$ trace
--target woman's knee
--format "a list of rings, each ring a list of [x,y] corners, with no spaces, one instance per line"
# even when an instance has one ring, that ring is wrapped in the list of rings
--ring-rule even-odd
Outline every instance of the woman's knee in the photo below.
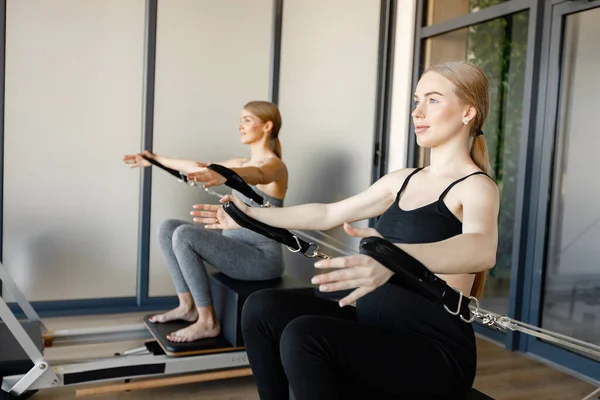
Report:
[[[189,224],[188,222],[180,220],[174,219],[169,219],[160,223],[158,229],[158,233],[159,239],[171,239],[173,236],[175,231],[180,227]]]
[[[296,318],[289,323],[284,330],[280,342],[280,351],[282,364],[286,370],[296,365],[305,356],[315,356],[325,348],[320,342],[324,335],[322,328],[323,324],[323,317],[307,315]]]
[[[174,248],[178,247],[182,245],[191,245],[192,242],[196,243],[204,241],[202,235],[201,237],[203,229],[198,226],[191,224],[181,224],[175,228],[172,234],[172,242]]]
[[[247,298],[243,305],[241,321],[242,321],[242,331],[246,332],[253,329],[261,323],[271,321],[283,314],[285,306],[285,292],[275,289],[264,289],[253,293]]]

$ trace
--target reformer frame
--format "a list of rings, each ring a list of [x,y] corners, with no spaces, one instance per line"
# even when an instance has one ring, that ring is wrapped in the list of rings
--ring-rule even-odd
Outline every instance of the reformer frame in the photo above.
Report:
[[[167,379],[163,382],[153,381],[118,385],[112,388],[92,388],[81,391],[81,395],[120,390],[127,390],[220,379],[251,375],[248,359],[244,350],[224,348],[222,352],[214,352],[192,356],[172,357],[165,355],[153,355],[145,347],[129,350],[111,357],[60,363],[55,364],[45,358],[43,352],[30,337],[4,300],[0,296],[0,318],[6,325],[33,365],[27,373],[3,377],[1,390],[17,398],[26,396],[28,392],[42,389],[117,381],[125,381],[138,378],[171,377],[182,374],[203,373],[198,375]],[[115,342],[140,339],[152,339],[144,323],[119,326],[48,331],[36,312],[20,290],[2,263],[0,263],[0,279],[23,311],[28,321],[39,322],[43,347],[53,347]]]

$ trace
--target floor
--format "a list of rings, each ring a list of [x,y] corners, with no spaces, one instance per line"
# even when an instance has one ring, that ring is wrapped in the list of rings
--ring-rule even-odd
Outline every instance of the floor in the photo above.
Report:
[[[478,337],[478,371],[474,387],[495,399],[508,400],[581,400],[597,388],[593,385],[540,363],[520,354],[512,353],[494,343]],[[252,376],[210,382],[194,383],[162,388],[89,396],[91,400],[114,400],[163,399],[175,400],[200,399],[223,400],[254,400],[258,399]],[[139,341],[125,342],[99,345],[73,346],[68,348],[51,348],[46,350],[46,357],[54,362],[62,360],[86,357],[96,357],[109,356],[120,350],[137,347]],[[80,326],[93,326],[127,324],[139,321],[139,314],[69,318],[61,318],[45,320],[48,329],[68,329]],[[43,390],[34,395],[32,400],[71,400],[76,398],[74,387]]]

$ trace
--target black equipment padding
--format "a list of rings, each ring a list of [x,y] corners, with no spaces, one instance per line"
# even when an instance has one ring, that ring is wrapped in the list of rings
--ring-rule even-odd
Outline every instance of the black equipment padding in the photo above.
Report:
[[[389,282],[396,285],[401,286],[423,296],[431,301],[442,305],[446,305],[451,311],[456,311],[460,301],[461,307],[461,313],[466,319],[470,318],[470,313],[467,300],[461,301],[461,295],[447,284],[444,280],[438,277],[425,266],[407,253],[385,239],[378,237],[369,237],[361,240],[360,245],[360,253],[371,257],[395,273],[392,277]]]
[[[151,342],[147,342],[144,344],[146,348],[151,354],[156,355],[164,355],[166,354],[160,345],[157,341],[149,341]]]
[[[151,158],[144,155],[141,157],[155,166],[174,176],[176,178],[185,181],[183,182],[187,182],[187,177],[178,171],[174,169],[169,168],[163,165],[157,161]]]
[[[64,385],[72,385],[119,378],[129,379],[137,376],[141,377],[149,375],[165,374],[166,363],[157,363],[155,364],[151,364],[131,365],[119,367],[102,368],[93,370],[78,372],[66,373],[63,377]]]
[[[486,395],[487,394],[482,393],[477,390],[473,388],[472,388],[467,396],[467,400],[494,400],[493,398]]]
[[[38,390],[27,391],[20,395],[20,396],[16,397],[0,389],[0,400],[24,400],[29,398],[33,396],[34,394],[38,392]]]
[[[196,355],[214,353],[221,353],[231,351],[240,350],[243,348],[235,348],[222,336],[206,339],[202,339],[191,342],[176,343],[167,339],[167,335],[191,325],[191,323],[186,321],[172,321],[164,323],[153,323],[148,320],[155,314],[145,316],[143,320],[147,328],[152,335],[166,354],[172,357]]]
[[[12,333],[4,323],[0,321],[0,376],[18,375],[27,373],[34,365],[20,345]],[[39,351],[43,353],[42,326],[40,321],[23,321],[21,325],[35,344]]]
[[[221,326],[221,332],[225,339],[235,347],[240,347],[244,346],[241,325],[241,318],[243,306],[246,300],[252,293],[265,289],[274,289],[299,292],[311,295],[314,295],[314,285],[301,281],[289,276],[284,276],[276,279],[261,281],[248,281],[233,279],[220,272],[216,272],[209,275],[210,286],[213,299],[213,304],[217,318]]]
[[[234,171],[228,168],[218,164],[210,164],[207,168],[223,176],[226,180],[225,185],[243,194],[247,197],[251,199],[255,202],[260,205],[264,205],[264,198],[257,193]]]
[[[224,211],[238,224],[243,227],[253,231],[287,246],[295,251],[297,250],[303,254],[311,247],[311,244],[301,239],[294,235],[286,229],[273,227],[256,220],[243,213],[233,202],[226,202],[223,206]]]

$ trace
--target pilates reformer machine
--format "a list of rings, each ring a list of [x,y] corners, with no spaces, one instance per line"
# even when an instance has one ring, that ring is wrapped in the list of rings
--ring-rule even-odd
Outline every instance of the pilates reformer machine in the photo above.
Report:
[[[3,375],[0,400],[28,398],[40,389],[101,383],[105,385],[88,390],[82,389],[78,394],[96,394],[237,377],[251,374],[239,327],[241,305],[249,294],[262,288],[272,287],[316,293],[313,287],[286,278],[263,283],[235,281],[221,274],[211,275],[211,287],[216,312],[222,327],[222,334],[219,338],[201,340],[189,343],[172,343],[166,339],[166,334],[190,324],[176,321],[162,324],[153,324],[144,316],[144,323],[135,325],[49,332],[31,305],[25,298],[2,264],[0,264],[0,278],[27,318],[26,322],[20,322],[0,296],[0,378]],[[402,286],[445,308],[447,312],[459,316],[467,324],[479,319],[484,325],[503,331],[521,332],[594,356],[600,356],[600,346],[588,343],[502,316],[480,308],[478,300],[474,297],[465,295],[449,286],[414,258],[382,238],[371,237],[360,240],[359,252],[373,258],[393,271],[392,283]],[[231,201],[222,207],[239,225],[270,238],[286,246],[291,252],[300,253],[308,258],[332,258],[320,250],[319,243],[345,255],[355,253],[327,244],[304,233],[269,226],[253,219],[242,212]],[[44,358],[43,349],[47,347],[127,340],[153,338],[142,347],[125,351],[108,358],[53,364]],[[226,185],[240,192],[262,207],[271,207],[233,171],[218,165],[207,167],[227,178]],[[150,158],[145,159],[190,185],[196,185],[178,172],[165,167]],[[489,397],[473,389],[468,400],[485,400]],[[600,394],[600,388],[583,399],[588,400]],[[303,241],[302,236],[309,237],[312,242]],[[132,378],[141,381],[128,383]],[[210,194],[221,196],[217,193],[207,190]],[[111,385],[115,381],[126,382]],[[322,233],[331,240],[338,241]]]

